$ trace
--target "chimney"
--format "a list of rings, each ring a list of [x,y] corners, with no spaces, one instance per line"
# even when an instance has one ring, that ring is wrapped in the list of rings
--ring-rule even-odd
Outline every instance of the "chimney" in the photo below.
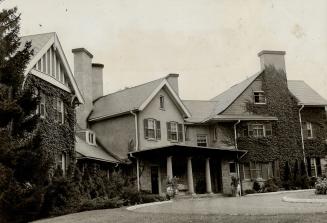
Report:
[[[103,96],[103,71],[104,65],[102,64],[96,63],[92,63],[92,92],[93,100],[94,100],[102,96]]]
[[[77,120],[77,124],[83,129],[87,129],[87,118],[90,113],[92,109],[93,104],[92,103],[93,99],[92,92],[93,92],[92,87],[92,65],[91,67],[93,55],[88,51],[84,48],[77,48],[71,50],[74,55],[74,76],[85,101],[84,105],[78,106],[76,112]]]
[[[179,75],[180,74],[170,73],[172,74],[168,74],[166,77],[166,79],[177,95],[179,95],[178,79]]]

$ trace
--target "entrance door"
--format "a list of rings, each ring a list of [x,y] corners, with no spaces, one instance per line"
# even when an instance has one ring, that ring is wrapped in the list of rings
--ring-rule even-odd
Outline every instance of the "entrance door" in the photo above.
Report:
[[[153,166],[152,168],[151,166],[151,179],[152,193],[155,194],[159,194],[159,178],[158,174],[159,170],[158,167]]]

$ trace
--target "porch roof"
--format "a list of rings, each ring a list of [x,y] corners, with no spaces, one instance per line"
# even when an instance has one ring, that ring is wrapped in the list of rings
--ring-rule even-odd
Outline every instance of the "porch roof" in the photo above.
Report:
[[[193,146],[174,144],[172,145],[163,146],[159,147],[149,148],[137,151],[130,152],[129,154],[132,156],[137,156],[153,154],[162,155],[170,155],[174,154],[189,155],[211,155],[224,154],[235,155],[239,154],[242,155],[246,153],[248,151],[242,150],[237,150],[233,147],[234,148],[221,148],[211,147]]]
[[[212,119],[205,120],[205,122],[216,121],[239,121],[237,120],[246,121],[277,121],[278,119],[278,118],[273,116],[257,115],[217,115],[211,118]]]

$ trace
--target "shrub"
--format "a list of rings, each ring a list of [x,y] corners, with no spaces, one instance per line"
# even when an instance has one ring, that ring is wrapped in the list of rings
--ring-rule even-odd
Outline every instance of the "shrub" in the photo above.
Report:
[[[278,183],[276,179],[274,178],[267,180],[264,185],[263,190],[265,193],[268,192],[277,192],[279,189]]]
[[[247,196],[247,194],[252,194],[257,193],[252,189],[247,189],[249,190],[245,190],[244,192]]]
[[[85,211],[101,209],[118,208],[123,206],[124,201],[121,199],[117,197],[116,198],[108,199],[101,198],[97,198],[90,200],[85,200],[81,205],[78,210],[79,211]]]
[[[323,178],[318,178],[316,183],[315,184],[315,192],[316,194],[320,194],[325,195],[327,192],[327,180],[326,178],[322,179]]]
[[[253,184],[253,190],[258,193],[259,192],[261,192],[261,188],[262,189],[260,184],[256,179]]]

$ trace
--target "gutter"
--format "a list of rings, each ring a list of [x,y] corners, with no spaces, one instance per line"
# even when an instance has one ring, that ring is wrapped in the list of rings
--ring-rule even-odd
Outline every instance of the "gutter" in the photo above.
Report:
[[[135,151],[138,151],[139,149],[139,145],[138,134],[139,136],[138,129],[138,120],[137,113],[135,113],[132,109],[130,112],[135,118]],[[140,182],[139,165],[139,160],[137,157],[136,161],[137,183],[137,190],[140,191]]]
[[[302,124],[302,120],[301,111],[303,110],[304,106],[302,103],[300,110],[299,108],[299,119],[300,125],[301,137],[302,149],[303,155],[303,159],[305,167],[305,169],[307,177],[308,177],[308,171],[306,159],[305,149],[304,140],[303,129]]]
[[[238,120],[234,125],[234,136],[235,146],[236,150],[238,150],[237,137],[237,126],[241,121],[242,120]],[[239,179],[239,183],[241,188],[241,196],[242,194],[242,183],[240,175],[240,169],[239,160],[240,160],[238,156],[238,153],[237,156],[237,161],[238,159],[237,166],[237,174]]]

